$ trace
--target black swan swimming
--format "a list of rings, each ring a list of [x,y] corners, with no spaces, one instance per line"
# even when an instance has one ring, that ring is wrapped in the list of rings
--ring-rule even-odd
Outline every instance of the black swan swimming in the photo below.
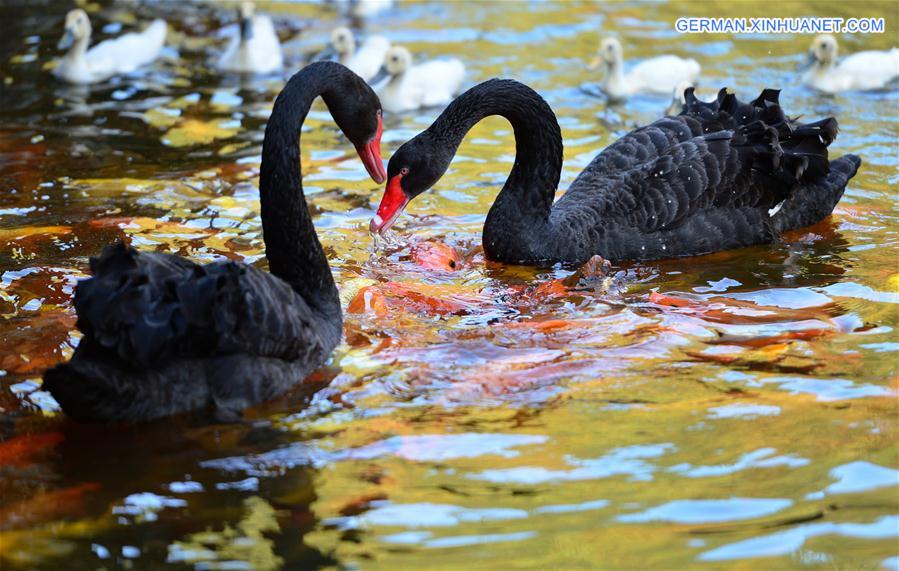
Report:
[[[321,365],[339,341],[342,333],[342,316],[338,294],[326,256],[319,242],[303,195],[299,140],[300,129],[314,99],[320,94],[338,126],[355,146],[370,176],[380,184],[386,177],[380,156],[381,114],[379,99],[364,81],[339,63],[317,62],[294,74],[277,98],[265,130],[260,174],[261,220],[270,273],[232,260],[200,265],[174,255],[139,252],[120,243],[106,248],[99,258],[90,259],[93,277],[77,284],[74,303],[83,337],[70,361],[46,372],[43,384],[70,417],[86,421],[142,421],[209,407],[219,419],[233,419],[242,409],[281,394]]]
[[[443,176],[465,134],[482,118],[499,114],[511,122],[516,140],[516,159],[508,178],[486,217],[482,239],[487,258],[506,263],[539,264],[561,262],[582,262],[597,254],[613,262],[647,260],[696,255],[775,241],[782,232],[814,224],[831,213],[860,164],[859,156],[847,155],[828,163],[827,147],[837,134],[837,121],[832,118],[805,125],[785,116],[778,102],[779,91],[768,89],[749,104],[741,102],[728,90],[721,90],[716,101],[703,103],[688,89],[683,113],[632,131],[597,155],[554,205],[563,159],[561,132],[554,114],[543,98],[529,87],[513,80],[494,79],[477,85],[454,100],[430,127],[400,147],[388,162],[388,185],[370,230],[380,233],[391,227],[408,202],[431,187]]]

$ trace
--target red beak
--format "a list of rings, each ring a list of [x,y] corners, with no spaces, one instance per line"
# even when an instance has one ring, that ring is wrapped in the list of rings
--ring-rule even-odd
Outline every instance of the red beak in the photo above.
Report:
[[[370,232],[375,233],[381,233],[389,229],[395,222],[409,201],[401,186],[402,175],[395,175],[388,183],[376,215],[370,222]]]
[[[356,150],[368,173],[373,180],[379,184],[383,183],[387,178],[380,152],[380,142],[382,134],[382,118],[379,114],[377,131],[373,138],[363,145],[356,146]]]

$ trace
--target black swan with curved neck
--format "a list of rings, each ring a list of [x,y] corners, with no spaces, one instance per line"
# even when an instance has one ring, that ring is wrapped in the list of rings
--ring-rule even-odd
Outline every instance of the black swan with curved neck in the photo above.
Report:
[[[830,214],[862,161],[853,154],[828,162],[827,147],[837,134],[837,121],[832,118],[804,125],[785,116],[778,102],[779,91],[767,89],[752,103],[741,102],[727,89],[720,91],[717,101],[702,103],[688,90],[683,112],[634,130],[602,151],[584,170],[560,199],[553,203],[562,168],[562,137],[555,115],[543,98],[529,87],[513,80],[494,79],[475,86],[452,102],[429,128],[401,146],[388,162],[388,185],[370,230],[380,233],[391,227],[408,202],[431,187],[443,176],[464,136],[482,118],[499,114],[511,122],[516,140],[516,159],[508,178],[487,215],[483,231],[483,247],[488,258],[501,262],[532,264],[584,261],[597,254],[612,261],[636,261],[706,254],[721,250],[773,242],[782,232],[814,224]]]
[[[120,243],[109,247],[90,264],[93,277],[77,284],[74,302],[83,337],[70,361],[46,372],[43,384],[70,417],[87,421],[142,421],[209,407],[221,419],[234,418],[242,409],[276,396],[299,382],[323,363],[342,336],[342,317],[338,293],[324,252],[317,237],[303,193],[299,143],[300,129],[314,99],[321,95],[339,127],[355,146],[371,177],[380,184],[386,177],[380,156],[381,114],[380,101],[364,80],[338,63],[318,62],[294,74],[277,98],[265,131],[260,175],[261,219],[270,273],[232,260],[201,265],[173,255],[139,252]]]

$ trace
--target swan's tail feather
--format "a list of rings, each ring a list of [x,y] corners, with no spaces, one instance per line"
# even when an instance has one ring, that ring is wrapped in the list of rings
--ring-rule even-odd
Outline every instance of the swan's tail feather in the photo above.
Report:
[[[854,154],[830,162],[828,148],[839,132],[838,121],[832,117],[812,122],[801,122],[799,118],[787,115],[780,102],[780,90],[766,88],[753,100],[744,103],[729,89],[722,89],[713,101],[700,101],[691,87],[684,90],[684,104],[680,116],[683,122],[689,124],[694,137],[701,133],[716,156],[725,157],[729,151],[735,151],[738,158],[727,166],[740,184],[752,189],[745,200],[762,213],[766,228],[783,231],[814,224],[829,215],[840,199],[849,180],[856,174],[861,160]],[[743,200],[731,192],[716,198],[720,203]],[[719,142],[725,134],[730,140],[726,145]]]
[[[793,126],[796,135],[800,137],[807,137],[816,136],[820,137],[824,145],[828,145],[834,141],[839,131],[838,121],[835,118],[831,117],[815,122],[806,124],[802,124],[795,122]]]
[[[755,99],[748,103],[740,100],[730,88],[722,88],[714,101],[704,102],[696,97],[693,88],[689,88],[684,91],[685,102],[681,114],[697,119],[703,124],[705,133],[717,130],[735,130],[760,120],[769,125],[777,126],[782,121],[790,125],[799,126],[798,121],[786,115],[779,103],[780,89],[765,88]],[[816,122],[808,126],[816,126]]]
[[[733,112],[739,103],[734,92],[728,88],[720,89],[716,99],[718,110],[729,112]]]
[[[188,272],[196,264],[171,256],[143,255],[121,242],[104,249],[100,256],[90,260],[91,278],[80,282],[76,287],[74,303],[78,317],[77,326],[86,336],[96,339],[101,346],[115,349],[119,357],[126,361],[136,360],[144,365],[159,357],[169,339],[178,334],[179,323],[175,314],[177,298],[174,291],[162,291],[177,287],[177,277]]]
[[[779,90],[767,89],[749,104],[742,103],[728,92],[722,91],[717,101],[705,106],[703,113],[715,106],[719,123],[735,125],[733,145],[737,148],[743,163],[765,197],[760,204],[766,206],[773,216],[784,210],[790,214],[780,214],[786,228],[795,227],[792,223],[804,221],[808,224],[816,222],[831,212],[842,194],[845,184],[856,172],[859,158],[852,156],[830,163],[828,147],[835,139],[839,130],[838,121],[833,117],[809,123],[802,123],[786,115],[779,104]],[[831,177],[831,166],[838,166],[840,170]],[[796,212],[799,204],[808,210],[804,213]]]
[[[695,96],[695,87],[690,86],[684,90],[684,98],[685,102],[682,110],[680,114],[694,117],[698,119],[710,121],[715,119],[721,106],[723,96],[726,90],[722,89],[716,101],[706,102],[699,99]]]
[[[780,89],[765,88],[757,98],[750,103],[753,107],[763,107],[769,104],[779,105],[779,101]]]
[[[685,103],[681,114],[699,120],[705,133],[721,130],[733,130],[740,126],[745,125],[759,119],[759,111],[768,108],[762,102],[758,107],[754,103],[746,103],[739,100],[731,89],[722,87],[715,100],[707,102],[702,101],[695,97],[694,88],[687,88],[684,93]],[[762,100],[763,96],[760,96],[757,100]]]
[[[755,118],[749,122],[741,122],[736,128],[736,145],[744,148],[755,158],[754,167],[758,168],[762,159],[770,170],[764,172],[790,188],[803,184],[809,184],[826,175],[829,171],[828,147],[834,140],[839,130],[838,123],[833,117],[810,123],[802,123],[787,116],[778,103],[779,90],[767,89],[751,103],[753,111],[740,111],[740,117],[751,115]]]
[[[797,123],[790,124],[791,132],[783,144],[788,164],[796,168],[796,179],[806,183],[814,181],[828,173],[830,166],[827,147],[834,139],[838,130],[838,123],[833,117],[818,122],[804,125]]]
[[[155,367],[171,359],[189,356],[200,357],[235,351],[230,345],[236,332],[241,329],[237,322],[247,295],[241,289],[242,279],[247,270],[243,265],[226,262],[201,266],[175,256],[141,253],[119,242],[105,249],[99,257],[91,259],[92,278],[80,282],[76,288],[74,303],[78,317],[77,326],[84,334],[115,355],[121,362],[144,367]]]
[[[742,164],[748,164],[753,171],[767,173],[776,173],[780,170],[784,157],[784,151],[781,145],[778,129],[761,121],[756,121],[746,126],[741,128],[733,138],[733,143],[740,153]]]
[[[831,214],[842,196],[848,181],[854,177],[861,163],[861,158],[853,154],[847,154],[829,163],[829,169],[827,174],[811,183],[801,186],[786,200],[778,213],[772,218],[778,232],[793,230],[816,224]]]

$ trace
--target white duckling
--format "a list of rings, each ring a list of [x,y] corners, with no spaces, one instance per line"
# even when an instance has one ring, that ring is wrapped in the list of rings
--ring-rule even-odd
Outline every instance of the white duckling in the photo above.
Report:
[[[814,38],[809,51],[809,56],[802,82],[816,89],[829,93],[852,90],[871,90],[884,89],[899,79],[899,49],[895,48],[888,51],[866,51],[855,53],[837,62],[838,48],[836,37],[825,33]]]
[[[280,43],[271,19],[265,15],[255,14],[255,5],[251,2],[243,2],[240,6],[238,12],[240,24],[238,34],[233,35],[224,53],[218,61],[219,69],[230,72],[266,74],[283,69],[283,56]]]
[[[465,73],[465,66],[459,59],[433,60],[413,66],[411,53],[403,46],[393,46],[386,54],[383,66],[377,76],[371,80],[380,99],[383,109],[390,112],[399,112],[427,107],[445,105],[451,101],[461,86]],[[389,76],[389,80],[377,85],[385,76]]]
[[[88,50],[92,29],[88,15],[84,10],[74,9],[67,14],[65,21],[65,32],[57,48],[69,50],[53,71],[56,77],[68,82],[78,84],[88,84],[103,81],[115,75],[131,72],[157,58],[164,44],[167,28],[164,20],[156,19],[143,32],[127,33],[117,38],[106,40]]]
[[[374,77],[382,66],[387,52],[390,48],[390,42],[383,36],[369,36],[357,50],[355,37],[350,29],[345,27],[339,27],[332,31],[331,36],[332,46],[338,57],[338,61],[367,81]]]
[[[701,70],[700,66],[694,59],[686,59],[671,55],[662,55],[642,61],[625,74],[624,70],[623,49],[621,43],[616,38],[606,38],[601,41],[598,54],[590,65],[590,69],[594,69],[602,63],[605,67],[605,76],[600,87],[611,100],[622,100],[633,94],[642,92],[670,94],[680,81],[694,83],[698,80]]]

